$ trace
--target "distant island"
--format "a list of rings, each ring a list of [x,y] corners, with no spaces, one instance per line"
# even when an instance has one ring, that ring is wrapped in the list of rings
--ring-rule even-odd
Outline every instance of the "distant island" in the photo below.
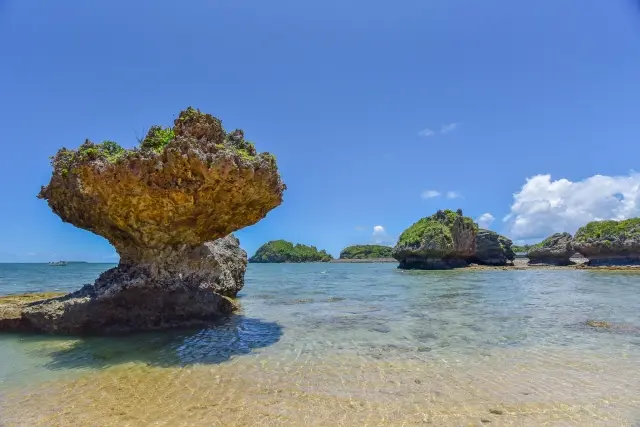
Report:
[[[349,246],[342,250],[340,254],[339,259],[347,260],[352,259],[376,259],[391,258],[393,248],[388,246],[371,244],[369,245],[355,245]]]
[[[250,263],[285,263],[322,262],[328,262],[334,258],[324,250],[319,250],[314,246],[309,246],[302,244],[296,244],[283,240],[270,241],[261,246],[249,260]]]

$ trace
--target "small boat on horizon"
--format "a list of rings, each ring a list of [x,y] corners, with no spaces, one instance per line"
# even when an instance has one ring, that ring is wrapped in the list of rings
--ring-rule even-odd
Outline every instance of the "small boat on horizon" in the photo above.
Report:
[[[67,264],[67,262],[65,261],[59,261],[55,262],[49,262],[48,265],[53,266],[66,266]]]

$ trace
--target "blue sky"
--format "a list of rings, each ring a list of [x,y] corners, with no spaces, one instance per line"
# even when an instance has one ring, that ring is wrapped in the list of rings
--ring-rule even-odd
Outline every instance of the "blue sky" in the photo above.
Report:
[[[392,2],[355,0],[291,1],[274,0],[110,1],[0,0],[0,117],[2,154],[0,158],[0,261],[47,261],[53,259],[113,260],[113,249],[104,239],[62,223],[36,195],[51,175],[48,159],[60,146],[77,147],[86,138],[115,140],[130,147],[150,124],[169,124],[177,112],[191,104],[222,119],[226,128],[241,127],[260,150],[274,152],[288,189],[283,204],[260,223],[236,233],[249,254],[267,240],[282,238],[325,248],[336,255],[347,244],[394,240],[409,224],[441,208],[459,208],[475,219],[486,213],[494,219],[490,227],[518,239],[532,239],[559,228],[573,229],[584,219],[638,215],[640,178],[633,172],[640,154],[640,8],[633,0],[541,0],[521,3],[510,0],[407,0]]]

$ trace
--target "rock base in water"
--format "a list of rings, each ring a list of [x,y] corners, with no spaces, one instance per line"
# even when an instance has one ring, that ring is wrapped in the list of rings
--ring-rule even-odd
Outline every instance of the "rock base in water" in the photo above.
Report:
[[[66,334],[109,334],[136,331],[198,326],[204,325],[220,317],[231,314],[234,310],[234,305],[229,299],[210,291],[180,289],[167,292],[155,292],[144,289],[135,289],[119,293],[109,298],[96,298],[92,284],[86,286],[78,291],[64,296],[27,303],[22,303],[19,298],[14,298],[13,304],[4,304],[4,310],[0,311],[0,329],[27,332]]]
[[[534,266],[566,266],[574,264],[568,259],[563,258],[532,258],[534,259],[529,259],[528,264]]]
[[[407,258],[401,259],[398,268],[402,269],[433,270],[442,270],[466,267],[468,263],[465,259],[459,258],[432,258],[408,257]]]
[[[602,267],[610,266],[614,267],[619,266],[640,266],[640,254],[630,254],[628,255],[608,255],[592,256],[587,259],[589,259],[586,265],[590,266],[599,267],[604,266]]]
[[[77,292],[52,298],[46,295],[39,299],[30,296],[5,298],[0,301],[0,330],[6,330],[69,334],[102,334],[206,325],[217,318],[231,314],[236,307],[229,298],[235,297],[243,286],[247,260],[246,252],[239,247],[239,242],[234,236],[230,236],[192,248],[173,249],[155,253],[156,259],[148,257],[148,262],[134,265],[124,263],[103,273],[94,284],[86,285]]]

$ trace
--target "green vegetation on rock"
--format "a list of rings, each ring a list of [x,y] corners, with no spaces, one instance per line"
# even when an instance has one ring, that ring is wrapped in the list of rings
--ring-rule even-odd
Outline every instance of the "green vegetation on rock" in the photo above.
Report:
[[[296,244],[283,240],[276,240],[265,243],[257,250],[254,256],[248,260],[252,263],[272,263],[293,262],[297,263],[302,262],[327,262],[333,259],[325,250],[319,250],[314,246],[309,246],[301,244]]]
[[[524,253],[528,252],[532,245],[524,244],[526,245],[512,245],[512,250],[517,253]]]
[[[636,239],[640,238],[640,218],[632,218],[620,221],[608,220],[591,222],[581,228],[576,232],[574,240],[579,243],[586,243],[592,240],[608,241],[610,242],[618,240]]]
[[[216,148],[221,151],[228,151],[244,161],[252,161],[258,157],[264,160],[271,166],[276,166],[276,158],[270,153],[258,153],[253,143],[244,139],[244,132],[239,129],[226,133],[222,127],[220,120],[193,107],[188,107],[179,114],[172,127],[166,127],[157,125],[151,126],[144,139],[139,140],[139,146],[131,149],[125,149],[115,142],[108,140],[98,144],[94,143],[87,139],[77,150],[62,148],[55,156],[51,157],[51,163],[54,169],[61,171],[64,177],[77,167],[90,161],[102,160],[108,163],[115,163],[120,159],[125,158],[133,153],[141,153],[145,155],[162,154],[166,148],[179,138],[193,138],[197,140],[212,140],[217,134],[224,143],[215,144]]]
[[[175,139],[175,133],[173,129],[156,125],[154,125],[149,130],[145,138],[141,142],[139,147],[143,150],[149,150],[158,153],[162,152],[167,145],[173,140]]]
[[[340,259],[367,259],[390,258],[392,255],[392,247],[380,245],[353,245],[342,250],[340,254]]]
[[[443,248],[450,247],[453,243],[452,229],[456,219],[461,218],[465,226],[473,227],[477,231],[478,227],[470,217],[463,217],[461,211],[456,212],[449,210],[440,210],[436,214],[421,219],[405,230],[399,237],[398,245],[407,246],[419,245],[424,240],[431,241],[435,246]]]

